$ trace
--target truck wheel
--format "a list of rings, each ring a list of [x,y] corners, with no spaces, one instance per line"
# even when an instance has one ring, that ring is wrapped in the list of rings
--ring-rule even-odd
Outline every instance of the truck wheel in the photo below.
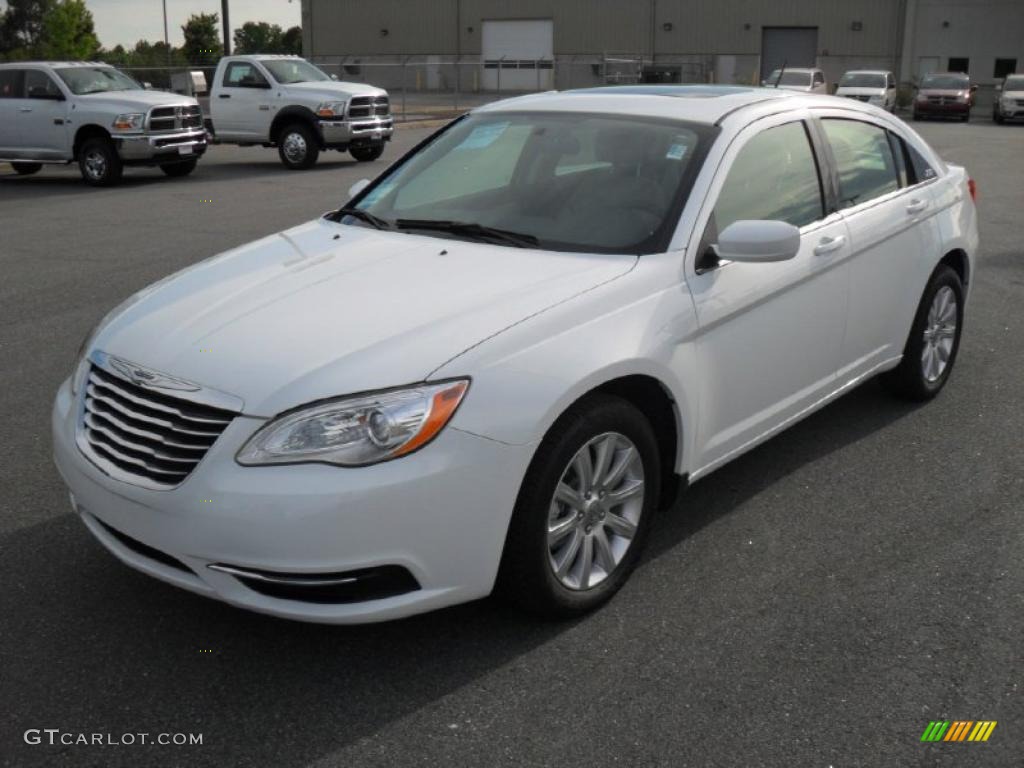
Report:
[[[111,141],[107,138],[98,136],[86,140],[79,151],[79,162],[80,170],[84,180],[92,186],[111,186],[121,181],[123,166],[116,149]]]
[[[361,147],[355,147],[350,149],[351,156],[360,162],[368,162],[377,160],[383,154],[384,148],[384,144]]]
[[[194,159],[186,161],[161,165],[160,168],[168,177],[181,177],[189,175],[197,166],[197,160]]]
[[[42,166],[42,163],[22,162],[11,163],[13,170],[19,175],[25,176],[34,174],[41,170]]]
[[[312,168],[316,163],[320,152],[316,137],[312,129],[304,123],[293,123],[282,130],[278,138],[278,146],[280,158],[285,167],[291,170],[302,170]]]

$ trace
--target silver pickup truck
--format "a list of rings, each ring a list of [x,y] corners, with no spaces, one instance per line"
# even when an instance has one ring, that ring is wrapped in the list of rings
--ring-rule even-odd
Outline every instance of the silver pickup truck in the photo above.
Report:
[[[348,151],[357,161],[373,161],[380,157],[393,132],[393,123],[387,91],[366,84],[337,81],[312,64],[296,56],[270,55],[239,55],[222,58],[218,64],[211,87],[208,125],[216,143],[277,147],[281,161],[289,169],[305,169],[314,166],[322,149]]]
[[[0,64],[0,160],[10,162],[17,173],[27,175],[38,172],[44,164],[78,162],[84,180],[95,186],[117,184],[126,165],[158,166],[169,176],[189,175],[206,148],[206,136],[199,104],[194,98],[148,90],[123,73],[106,64],[91,62],[17,62]]]

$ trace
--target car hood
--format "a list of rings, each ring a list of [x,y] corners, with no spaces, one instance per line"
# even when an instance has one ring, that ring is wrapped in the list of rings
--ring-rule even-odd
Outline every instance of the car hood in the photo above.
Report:
[[[386,95],[386,91],[377,87],[361,83],[338,81],[319,81],[315,82],[296,83],[280,86],[285,90],[299,94],[319,97],[325,100],[332,98],[358,96],[371,96]]]
[[[886,94],[886,89],[879,87],[839,87],[834,95],[843,96],[870,96],[881,97]]]
[[[784,90],[800,92],[809,92],[813,89],[811,85],[788,85],[780,84],[778,87],[779,90]]]
[[[999,97],[1003,98],[1024,99],[1024,90],[1005,90],[1000,92]]]
[[[117,91],[102,93],[87,94],[75,97],[94,108],[102,108],[109,107],[126,110],[136,109],[145,111],[152,107],[170,105],[194,105],[199,103],[193,98],[177,94],[160,91],[144,90],[134,91]]]
[[[136,294],[104,324],[91,348],[243,398],[247,415],[268,416],[314,400],[422,381],[445,362],[528,317],[629,272],[636,264],[636,256],[563,253],[505,247],[344,225],[321,219],[255,242],[192,266]]]

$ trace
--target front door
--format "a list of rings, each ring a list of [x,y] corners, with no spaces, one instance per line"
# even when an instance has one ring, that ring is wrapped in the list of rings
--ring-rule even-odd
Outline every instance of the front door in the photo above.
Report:
[[[67,118],[68,114],[68,103],[60,88],[46,71],[26,68],[22,99],[17,100],[18,140],[22,150],[27,156],[43,160],[60,160],[69,157]]]
[[[19,150],[18,131],[18,114],[22,92],[23,70],[17,69],[5,68],[0,70],[0,158],[10,158]]]
[[[272,90],[268,78],[254,63],[245,61],[233,61],[226,66],[220,90],[216,96],[217,104],[210,106],[216,116],[214,126],[219,138],[238,140],[268,141],[273,112],[271,108]]]
[[[834,390],[845,323],[848,286],[848,232],[841,215],[829,213],[809,128],[804,120],[782,115],[759,123],[738,136],[728,150],[713,185],[701,217],[696,232],[704,232],[699,245],[693,248],[692,274],[687,275],[699,322],[698,359],[705,385],[700,394],[694,476],[704,474],[790,422]],[[724,228],[738,220],[784,220],[802,230],[799,254],[790,260],[770,263],[708,262],[704,255]]]

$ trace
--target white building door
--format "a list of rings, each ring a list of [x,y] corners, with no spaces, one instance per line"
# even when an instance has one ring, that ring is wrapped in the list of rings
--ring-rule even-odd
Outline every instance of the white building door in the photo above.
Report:
[[[519,91],[550,90],[553,86],[553,20],[549,19],[533,20],[483,20],[482,39],[483,60],[482,87],[486,90]]]

